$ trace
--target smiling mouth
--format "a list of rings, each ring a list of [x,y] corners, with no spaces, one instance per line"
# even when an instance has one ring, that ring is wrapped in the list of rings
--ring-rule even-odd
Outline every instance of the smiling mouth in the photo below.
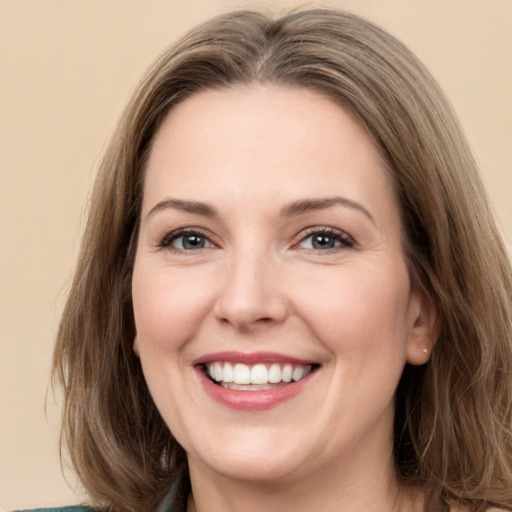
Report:
[[[251,365],[242,363],[235,363],[220,361],[210,362],[203,365],[205,376],[214,383],[224,388],[233,390],[246,391],[257,391],[273,389],[279,387],[286,386],[303,379],[313,371],[317,369],[319,365],[314,364],[268,363],[267,364],[261,363]]]

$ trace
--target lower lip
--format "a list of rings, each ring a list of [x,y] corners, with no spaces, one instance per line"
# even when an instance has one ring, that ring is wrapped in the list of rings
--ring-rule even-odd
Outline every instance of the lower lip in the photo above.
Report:
[[[315,372],[311,372],[304,378],[299,381],[267,390],[253,391],[249,391],[228,389],[214,383],[205,376],[202,370],[198,370],[200,374],[202,383],[208,395],[214,400],[222,405],[232,409],[248,411],[258,411],[271,409],[283,402],[292,398],[301,393]]]

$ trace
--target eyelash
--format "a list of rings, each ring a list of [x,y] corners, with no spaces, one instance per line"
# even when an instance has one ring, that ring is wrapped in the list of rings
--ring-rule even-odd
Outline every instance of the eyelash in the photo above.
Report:
[[[324,249],[305,249],[308,251],[316,253],[322,252],[326,254],[353,247],[355,242],[352,238],[343,231],[330,227],[309,227],[300,234],[300,240],[292,245],[296,247],[314,235],[323,235],[333,239],[341,244],[337,247]],[[161,240],[159,244],[159,248],[173,250],[177,252],[193,252],[192,250],[173,248],[171,244],[183,236],[190,235],[198,235],[206,240],[215,247],[215,245],[210,239],[209,235],[205,233],[201,228],[189,227],[187,228],[182,228],[176,231],[166,234]]]
[[[341,244],[337,247],[320,250],[312,248],[307,250],[316,253],[322,252],[325,253],[330,253],[354,247],[355,242],[351,237],[341,230],[330,227],[310,227],[301,233],[299,242],[293,245],[294,247],[302,243],[314,235],[323,235],[333,239]]]
[[[183,236],[190,235],[197,235],[203,238],[208,241],[213,245],[215,245],[210,239],[209,237],[202,229],[193,227],[189,227],[187,228],[182,228],[176,231],[166,234],[159,243],[159,247],[163,249],[173,249],[178,252],[178,251],[182,251],[189,252],[184,249],[173,248],[171,244]]]

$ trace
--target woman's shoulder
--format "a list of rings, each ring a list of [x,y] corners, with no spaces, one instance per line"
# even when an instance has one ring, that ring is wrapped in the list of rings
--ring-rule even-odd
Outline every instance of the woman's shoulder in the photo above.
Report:
[[[57,507],[49,508],[41,508],[26,510],[17,510],[12,512],[97,512],[92,508],[87,506],[79,505],[74,505],[72,506]]]

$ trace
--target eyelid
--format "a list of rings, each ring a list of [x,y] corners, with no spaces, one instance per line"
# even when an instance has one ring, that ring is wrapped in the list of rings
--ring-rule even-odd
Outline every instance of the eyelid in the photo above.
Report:
[[[321,226],[312,226],[303,230],[297,235],[296,240],[292,245],[292,249],[299,249],[299,244],[303,242],[309,237],[315,234],[323,234],[332,237],[340,242],[341,246],[334,248],[322,250],[314,249],[305,249],[316,253],[321,252],[327,253],[331,251],[343,250],[354,246],[356,242],[351,236],[344,231],[334,227]],[[173,247],[172,243],[179,238],[188,234],[197,234],[205,238],[215,248],[219,248],[219,244],[214,237],[209,231],[199,227],[193,226],[187,226],[167,232],[158,239],[157,247],[162,249],[173,250],[176,252],[188,251]],[[210,249],[213,247],[201,248],[204,249]],[[201,249],[197,249],[199,252]]]
[[[340,229],[327,226],[311,226],[300,232],[297,237],[298,241],[293,244],[293,248],[297,247],[301,243],[314,234],[323,234],[334,238],[341,243],[341,247],[333,248],[324,250],[312,249],[315,253],[322,252],[329,253],[327,252],[342,250],[353,247],[356,242],[348,233]]]
[[[179,228],[166,233],[164,236],[159,238],[158,245],[159,248],[170,250],[174,250],[176,252],[181,252],[186,251],[181,249],[173,247],[172,244],[177,239],[186,235],[195,234],[203,236],[214,248],[219,246],[213,239],[213,236],[207,231],[202,228],[197,227],[193,226],[186,226],[188,227]],[[205,249],[209,249],[213,247],[202,248]],[[202,249],[197,249],[198,251]]]

